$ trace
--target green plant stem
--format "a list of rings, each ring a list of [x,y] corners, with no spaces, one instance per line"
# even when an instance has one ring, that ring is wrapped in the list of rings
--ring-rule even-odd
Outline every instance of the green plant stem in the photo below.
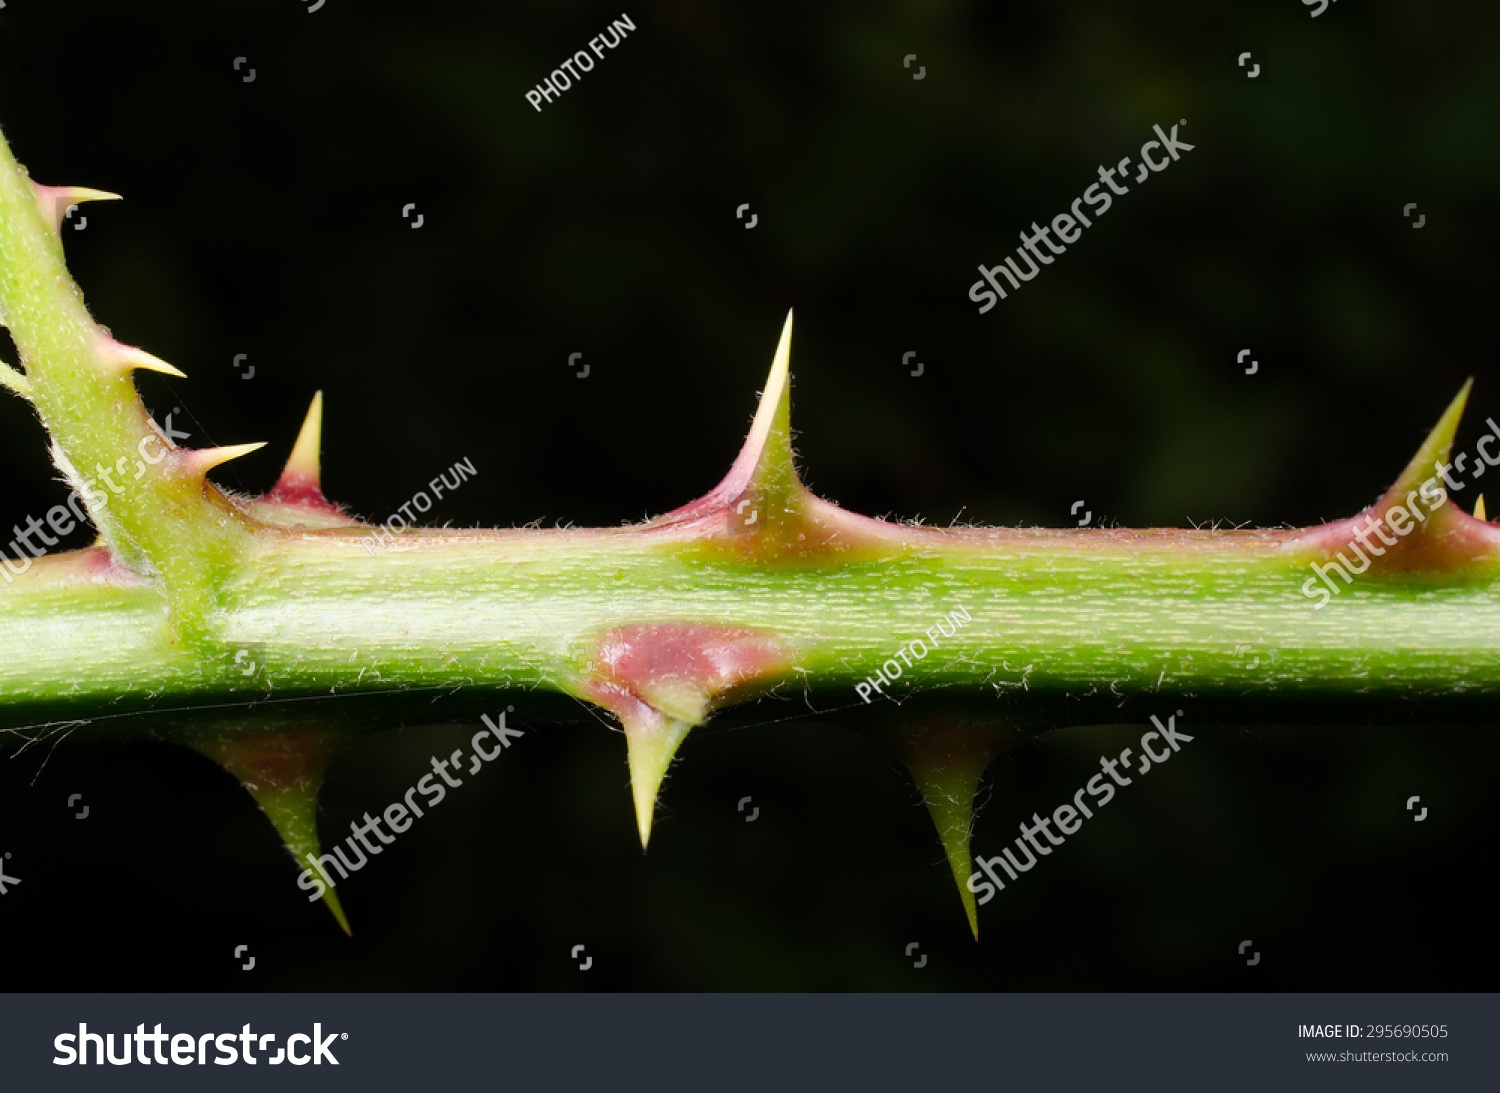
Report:
[[[776,680],[789,695],[811,688],[863,707],[853,688],[959,606],[973,617],[924,658],[914,659],[891,694],[945,687],[1038,703],[1087,694],[1186,694],[1224,698],[1246,691],[1296,698],[1500,695],[1500,602],[1492,580],[1425,587],[1387,581],[1367,581],[1318,611],[1298,589],[1308,571],[1283,547],[1290,533],[1202,531],[1140,536],[1109,531],[951,532],[911,529],[913,545],[889,558],[826,568],[772,568],[703,558],[690,547],[649,531],[410,532],[371,558],[355,530],[281,535],[263,547],[224,588],[210,622],[213,656],[186,655],[172,640],[166,604],[147,582],[131,579],[122,587],[60,574],[83,567],[88,551],[41,560],[0,594],[0,715],[11,725],[27,723],[35,706],[87,712],[169,701],[176,708],[214,705],[230,694],[290,697],[417,688],[569,691],[587,673],[600,634],[622,624],[676,621],[748,627],[778,636],[792,650],[796,667]]]
[[[26,374],[20,390],[29,397],[63,458],[58,462],[87,505],[91,518],[118,558],[139,572],[163,575],[162,589],[173,604],[176,637],[189,644],[201,636],[204,615],[212,608],[215,586],[231,572],[250,542],[251,527],[242,513],[216,490],[204,489],[205,454],[168,450],[135,390],[129,363],[118,355],[123,348],[89,315],[80,290],[67,271],[61,244],[47,220],[29,179],[0,138],[0,314],[15,340]]]

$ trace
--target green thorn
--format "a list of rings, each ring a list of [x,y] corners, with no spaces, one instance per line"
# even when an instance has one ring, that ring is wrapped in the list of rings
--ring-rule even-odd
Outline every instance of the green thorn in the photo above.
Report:
[[[1438,422],[1382,499],[1394,501],[1419,488],[1421,483],[1434,476],[1434,463],[1448,463],[1452,443],[1463,413],[1473,381],[1470,377],[1453,399]],[[1384,509],[1384,504],[1377,502],[1377,507]]]
[[[909,767],[940,836],[974,939],[978,939],[977,907],[974,894],[967,888],[971,873],[970,841],[974,818],[973,801],[988,760],[984,758],[969,762],[956,762],[946,766],[916,762]]]
[[[317,784],[287,788],[268,788],[246,784],[247,788],[281,837],[285,847],[300,868],[307,868],[309,855],[316,859],[322,852],[317,830]],[[351,928],[334,889],[326,886],[321,898],[346,935],[352,935]],[[316,782],[320,784],[322,773],[319,769]]]
[[[985,770],[994,759],[1038,726],[1010,717],[958,717],[936,713],[916,714],[888,715],[883,726],[875,728],[873,735],[897,754],[912,775],[936,827],[974,938],[978,939],[977,904],[968,884],[972,871],[970,841],[975,819],[974,799]]]
[[[644,717],[631,717],[624,719],[634,804],[642,849],[646,849],[649,842],[658,792],[666,772],[682,742],[695,723],[664,715],[648,706],[651,715]]]
[[[317,830],[317,793],[329,763],[354,740],[352,732],[307,726],[262,727],[226,726],[208,735],[196,735],[183,741],[224,768],[248,790],[282,839],[285,847],[301,869],[306,869],[309,855],[316,857],[322,852]],[[347,936],[352,930],[334,889],[326,886],[321,899]]]

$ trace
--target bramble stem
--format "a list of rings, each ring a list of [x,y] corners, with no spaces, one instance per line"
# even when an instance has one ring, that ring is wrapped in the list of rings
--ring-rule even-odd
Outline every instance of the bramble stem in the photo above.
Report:
[[[934,546],[926,528],[900,557],[814,569],[772,569],[692,558],[677,544],[643,531],[412,531],[371,558],[353,529],[284,536],[265,544],[223,588],[208,627],[217,655],[185,656],[172,642],[167,608],[150,581],[121,575],[118,585],[91,580],[107,565],[99,548],[40,560],[0,594],[0,716],[11,726],[32,721],[42,706],[80,716],[167,701],[174,707],[215,704],[231,693],[289,697],[430,687],[570,691],[587,672],[598,636],[618,626],[646,621],[703,621],[772,633],[794,650],[795,670],[780,674],[781,688],[791,697],[810,687],[832,705],[863,705],[854,688],[961,606],[973,621],[937,630],[937,648],[903,669],[895,693],[941,687],[1045,702],[1088,693],[1226,698],[1249,691],[1292,699],[1439,697],[1500,694],[1500,602],[1492,582],[1430,587],[1374,580],[1336,598],[1320,612],[1298,589],[1308,570],[1284,551],[1289,532],[1181,532],[1144,537],[1113,531],[951,532],[952,546]]]

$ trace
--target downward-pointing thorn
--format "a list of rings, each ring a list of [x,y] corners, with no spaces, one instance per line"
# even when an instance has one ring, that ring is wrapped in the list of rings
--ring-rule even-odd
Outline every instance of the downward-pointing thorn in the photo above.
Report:
[[[974,892],[969,886],[972,870],[970,845],[974,822],[974,802],[981,778],[992,760],[1022,737],[1022,722],[1013,718],[957,718],[947,715],[927,716],[915,722],[907,714],[901,720],[887,720],[883,728],[875,727],[874,734],[897,753],[912,775],[938,833],[973,936],[978,940],[978,915]]]
[[[577,696],[606,707],[621,721],[627,740],[632,793],[642,848],[649,844],[658,790],[679,746],[694,726],[703,722],[718,701],[732,695],[743,698],[784,678],[794,663],[794,655],[781,640],[766,632],[712,623],[665,622],[620,625],[592,638],[585,658],[586,670],[567,685]]]
[[[317,794],[325,772],[333,758],[353,742],[353,735],[343,730],[296,724],[271,727],[235,723],[231,720],[183,738],[183,742],[218,763],[245,786],[270,821],[299,870],[311,876],[310,863],[322,852],[317,830]],[[320,897],[346,936],[352,932],[334,887],[325,886]],[[311,891],[300,879],[298,887]]]
[[[627,746],[633,798],[639,834],[643,851],[648,847],[658,792],[667,770],[678,748],[693,726],[689,722],[659,715],[650,723],[626,721]]]

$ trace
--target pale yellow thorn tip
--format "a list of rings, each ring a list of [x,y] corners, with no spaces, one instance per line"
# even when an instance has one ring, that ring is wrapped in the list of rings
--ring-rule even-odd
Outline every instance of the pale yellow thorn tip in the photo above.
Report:
[[[751,436],[757,448],[762,447],[776,424],[776,418],[786,402],[786,390],[789,384],[790,345],[793,323],[793,311],[789,310],[784,325],[763,396],[751,429]]]
[[[85,187],[59,187],[58,190],[68,198],[68,204],[80,204],[88,201],[107,200],[123,200],[122,195],[111,192]]]
[[[1477,499],[1474,511],[1474,517],[1479,520],[1483,521],[1487,520],[1486,511],[1482,493]]]
[[[178,378],[187,379],[186,374],[170,364],[141,349],[124,345],[111,339],[106,339],[100,353],[108,363],[123,370],[143,369],[157,372]]]
[[[61,224],[69,207],[91,201],[108,200],[122,200],[122,196],[114,193],[85,187],[65,186],[54,187],[31,182],[39,211],[55,233],[60,233]]]
[[[632,790],[640,840],[643,851],[648,849],[654,815],[656,791],[637,781],[632,777]]]
[[[789,310],[767,380],[748,436],[728,474],[718,488],[739,492],[752,485],[773,492],[778,489],[790,495],[798,484],[791,456],[789,405],[789,366],[793,313]]]
[[[690,723],[673,718],[664,718],[648,728],[626,725],[628,756],[633,798],[641,844],[644,851],[649,843],[657,796],[666,772],[678,748],[692,727]]]
[[[181,458],[196,471],[203,473],[232,460],[254,452],[266,446],[266,442],[256,442],[209,449],[186,450],[180,453]]]
[[[790,342],[793,323],[793,312],[789,310],[761,399],[745,447],[759,451],[764,445],[767,437],[772,433],[778,411],[784,401],[789,375]]]
[[[789,373],[790,343],[792,334],[794,313],[793,309],[789,309],[773,362],[772,375],[772,385],[779,385]]]
[[[320,484],[320,460],[323,401],[322,391],[315,394],[283,473],[283,477],[289,476],[310,479],[313,484]]]

